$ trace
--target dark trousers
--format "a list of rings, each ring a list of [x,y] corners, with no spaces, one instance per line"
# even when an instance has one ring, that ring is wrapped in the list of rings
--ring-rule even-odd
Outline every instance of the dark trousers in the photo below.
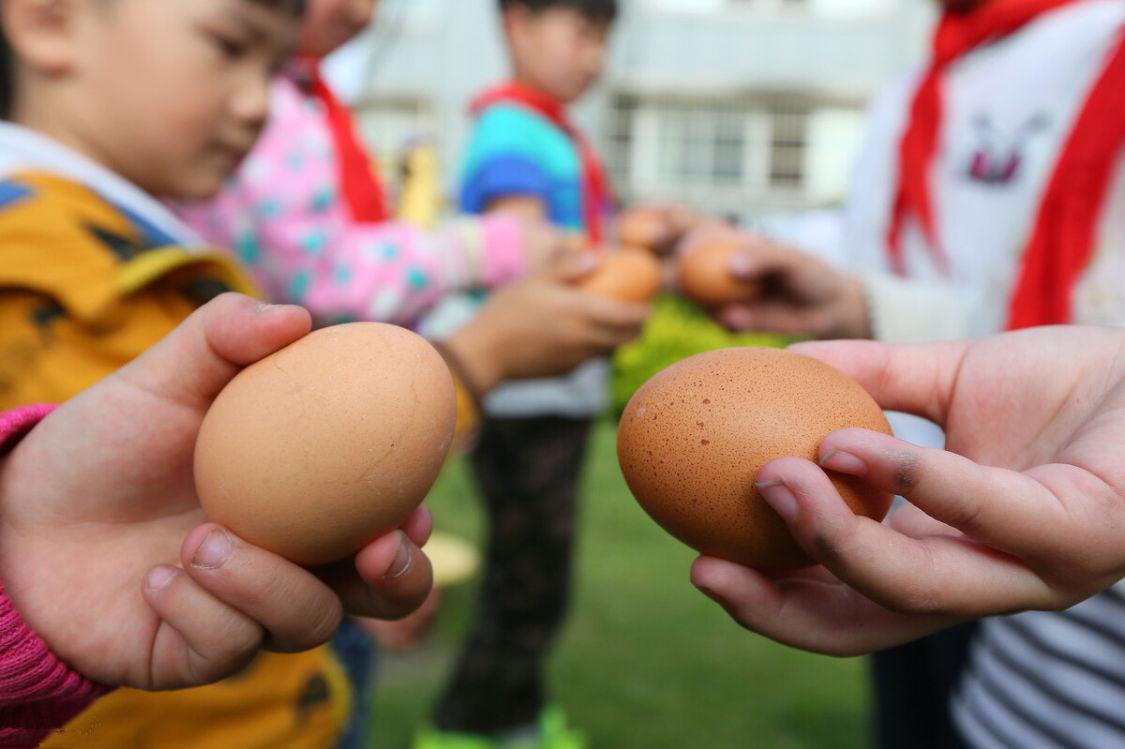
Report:
[[[872,658],[876,703],[875,726],[877,748],[882,749],[962,749],[964,745],[953,726],[950,710],[950,702],[968,658],[975,623],[968,623],[901,646],[877,653]]]
[[[436,711],[436,725],[442,730],[493,735],[535,723],[544,705],[544,673],[547,657],[566,614],[569,596],[576,500],[591,422],[557,417],[488,420],[470,460],[490,522],[485,574],[474,625],[446,692]]]
[[[372,708],[372,701],[374,689],[374,670],[377,653],[377,643],[361,626],[349,617],[344,617],[340,627],[331,642],[333,651],[347,672],[352,692],[353,706],[352,713],[335,749],[360,749],[366,745]]]

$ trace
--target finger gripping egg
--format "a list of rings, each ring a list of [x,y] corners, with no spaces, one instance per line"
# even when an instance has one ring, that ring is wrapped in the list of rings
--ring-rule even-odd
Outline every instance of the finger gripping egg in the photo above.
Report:
[[[663,285],[662,269],[659,262],[648,253],[639,249],[623,249],[623,250],[604,253],[600,264],[590,275],[579,284],[579,288],[588,293],[626,303],[645,304],[651,301],[660,291]]]
[[[321,329],[243,370],[225,387],[206,414],[197,440],[194,467],[197,492],[207,516],[248,541],[304,565],[326,564],[349,556],[375,538],[397,528],[412,514],[431,488],[450,448],[456,416],[452,378],[442,358],[424,339],[402,328],[376,323],[357,323]]]
[[[718,308],[752,300],[761,292],[759,282],[742,280],[733,275],[730,267],[733,256],[742,249],[736,241],[721,240],[701,243],[687,249],[679,259],[679,275],[681,288],[685,296],[705,308]]]
[[[618,458],[628,486],[644,510],[669,533],[702,553],[761,569],[787,569],[812,563],[791,536],[785,523],[765,502],[754,485],[759,471],[772,460],[793,455],[815,461],[821,440],[841,428],[865,428],[891,434],[883,412],[859,384],[824,363],[786,351],[758,348],[740,348],[709,352],[686,359],[658,373],[633,396],[621,419],[618,442]],[[890,507],[891,496],[870,490],[852,477],[829,474],[852,511],[881,521]]]

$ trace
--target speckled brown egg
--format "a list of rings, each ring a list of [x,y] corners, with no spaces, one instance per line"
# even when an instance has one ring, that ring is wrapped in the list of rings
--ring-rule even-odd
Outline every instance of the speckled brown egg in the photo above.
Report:
[[[717,240],[694,245],[686,249],[678,261],[680,286],[684,295],[703,307],[713,309],[751,300],[760,293],[761,287],[757,282],[738,279],[731,272],[731,259],[741,248],[737,240]]]
[[[321,329],[245,369],[220,393],[204,419],[195,449],[195,482],[206,515],[247,540],[304,565],[318,565],[345,558],[375,538],[400,526],[430,491],[450,448],[456,416],[452,377],[442,358],[424,339],[402,328],[378,323],[357,323]]]
[[[816,461],[819,443],[834,430],[855,427],[891,433],[882,410],[859,384],[823,362],[778,349],[742,348],[709,352],[686,359],[658,373],[635,394],[622,416],[618,441],[619,462],[631,491],[648,514],[676,538],[703,553],[762,569],[784,569],[807,565],[811,561],[793,539],[781,518],[765,502],[754,485],[758,472],[773,459],[792,455]],[[881,520],[889,509],[891,496],[868,489],[852,477],[830,475],[845,501],[855,512]]]
[[[659,292],[663,285],[662,269],[660,263],[644,250],[633,248],[626,248],[618,251],[605,252],[602,256],[600,265],[586,278],[580,283],[579,288],[588,293],[628,303],[645,304],[651,301]]]

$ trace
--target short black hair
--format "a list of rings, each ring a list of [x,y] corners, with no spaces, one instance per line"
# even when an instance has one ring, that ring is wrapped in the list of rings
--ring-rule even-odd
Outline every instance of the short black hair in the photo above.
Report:
[[[14,64],[12,58],[12,52],[2,27],[0,27],[0,120],[8,119],[14,96]]]
[[[614,21],[618,16],[620,8],[618,0],[498,0],[501,11],[514,7],[523,7],[535,12],[540,12],[554,8],[570,8],[576,10],[589,19],[597,21]]]
[[[10,117],[15,95],[15,59],[2,24],[0,24],[0,120],[6,120]],[[306,0],[251,0],[251,1],[293,14],[299,17],[303,16],[306,6]]]

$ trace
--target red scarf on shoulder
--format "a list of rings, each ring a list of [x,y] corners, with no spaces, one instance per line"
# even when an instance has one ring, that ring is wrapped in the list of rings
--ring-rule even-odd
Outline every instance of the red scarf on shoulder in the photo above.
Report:
[[[378,175],[378,163],[364,146],[358,134],[352,111],[343,104],[324,80],[320,72],[319,61],[302,57],[300,73],[306,78],[309,91],[322,104],[331,132],[333,144],[337,155],[340,187],[355,220],[361,223],[382,223],[388,221],[391,216],[385,191]]]
[[[511,82],[485,91],[470,104],[470,111],[473,116],[479,116],[490,107],[504,103],[520,105],[538,114],[556,126],[572,140],[580,157],[582,172],[582,204],[584,225],[591,241],[596,244],[601,243],[605,235],[604,222],[606,209],[613,203],[612,189],[603,165],[596,151],[580,130],[571,123],[562,104],[548,95],[519,83]]]
[[[1094,253],[1099,218],[1117,159],[1125,145],[1125,38],[1113,48],[1064,145],[1048,182],[1020,267],[1008,314],[1009,329],[1071,322],[1071,292]],[[907,127],[900,144],[899,180],[887,240],[891,265],[899,274],[906,272],[900,237],[906,217],[913,215],[919,222],[939,268],[948,271],[948,260],[937,236],[935,211],[930,190],[930,172],[941,138],[944,75],[949,66],[978,47],[1011,34],[1046,13],[1083,0],[990,0],[975,10],[964,14],[947,13],[940,21],[934,37],[931,63],[916,90]]]

